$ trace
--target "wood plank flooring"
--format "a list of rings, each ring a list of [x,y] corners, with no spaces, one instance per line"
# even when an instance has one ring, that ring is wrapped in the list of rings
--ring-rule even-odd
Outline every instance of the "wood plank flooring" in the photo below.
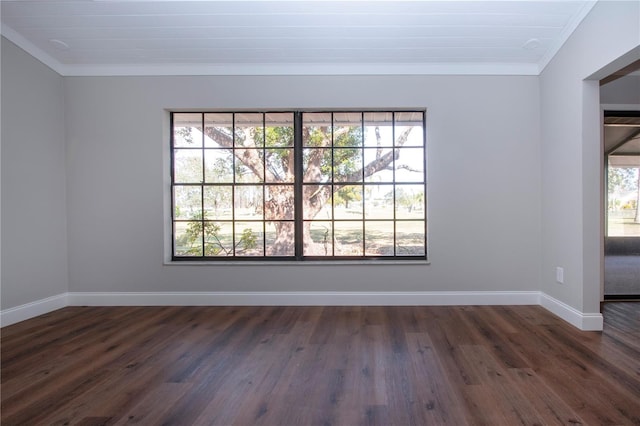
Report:
[[[603,332],[581,332],[537,306],[485,307],[70,307],[1,329],[1,425],[490,425],[640,425],[640,303],[611,303],[604,306],[605,328]]]

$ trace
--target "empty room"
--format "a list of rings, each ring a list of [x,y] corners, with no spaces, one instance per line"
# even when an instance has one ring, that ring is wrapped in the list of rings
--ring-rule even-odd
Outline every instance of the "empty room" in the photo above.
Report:
[[[2,0],[1,5],[1,414],[2,425],[567,425],[640,425],[640,305],[606,283],[615,272],[611,265],[631,259],[609,250],[619,229],[635,229],[638,215],[637,160],[630,158],[640,108],[640,0],[451,1],[352,1]],[[624,271],[625,283],[640,277]]]

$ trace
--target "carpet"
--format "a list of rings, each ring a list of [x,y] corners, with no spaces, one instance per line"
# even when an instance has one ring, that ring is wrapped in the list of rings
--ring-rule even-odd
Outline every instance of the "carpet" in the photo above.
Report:
[[[615,255],[611,256],[605,256],[604,291],[605,296],[610,295],[640,295],[640,256],[624,255]]]

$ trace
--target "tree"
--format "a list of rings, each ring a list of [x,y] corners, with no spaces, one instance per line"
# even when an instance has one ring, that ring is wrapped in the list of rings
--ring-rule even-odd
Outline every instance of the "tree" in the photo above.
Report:
[[[621,202],[615,198],[617,193],[634,191],[636,192],[635,207],[634,223],[640,223],[640,169],[631,167],[616,167],[610,166],[608,169],[608,179],[609,207],[611,209],[616,209]]]
[[[306,148],[303,155],[303,182],[317,182],[313,185],[305,185],[302,200],[306,219],[314,219],[330,200],[347,205],[351,201],[359,201],[363,196],[348,182],[359,182],[380,171],[387,169],[400,154],[399,148],[405,144],[413,127],[403,128],[396,136],[395,148],[382,149],[379,128],[376,129],[377,148],[373,157],[364,166],[359,155],[363,138],[362,129],[360,125],[351,127],[309,126],[303,127],[303,139]],[[264,202],[264,220],[273,221],[275,228],[275,241],[267,247],[267,255],[290,255],[294,253],[295,235],[294,214],[295,204],[293,188],[294,172],[293,128],[289,126],[257,127],[236,128],[234,135],[228,127],[205,126],[205,135],[234,156],[236,171],[240,166],[258,182],[277,183],[269,186]],[[205,247],[205,254],[226,252],[230,249],[221,243],[213,249]],[[255,243],[247,233],[238,243],[250,246]],[[310,235],[310,221],[304,221],[304,235]],[[201,229],[193,229],[191,233],[200,235]],[[216,163],[219,168],[229,167],[223,163]],[[311,242],[305,239],[305,252]],[[327,180],[327,176],[333,176],[333,184]],[[215,233],[219,230],[210,229],[204,232]],[[331,151],[325,148],[338,148]]]
[[[636,203],[636,212],[634,220],[635,223],[640,223],[640,168],[636,168],[637,174],[637,180],[636,184],[637,188]]]

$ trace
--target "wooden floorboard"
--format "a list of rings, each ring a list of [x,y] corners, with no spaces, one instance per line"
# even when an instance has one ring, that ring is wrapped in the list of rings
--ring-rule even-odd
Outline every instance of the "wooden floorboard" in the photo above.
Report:
[[[640,303],[617,302],[604,304],[604,332],[581,332],[538,306],[382,307],[69,307],[1,329],[1,425],[447,425],[640,425]]]

